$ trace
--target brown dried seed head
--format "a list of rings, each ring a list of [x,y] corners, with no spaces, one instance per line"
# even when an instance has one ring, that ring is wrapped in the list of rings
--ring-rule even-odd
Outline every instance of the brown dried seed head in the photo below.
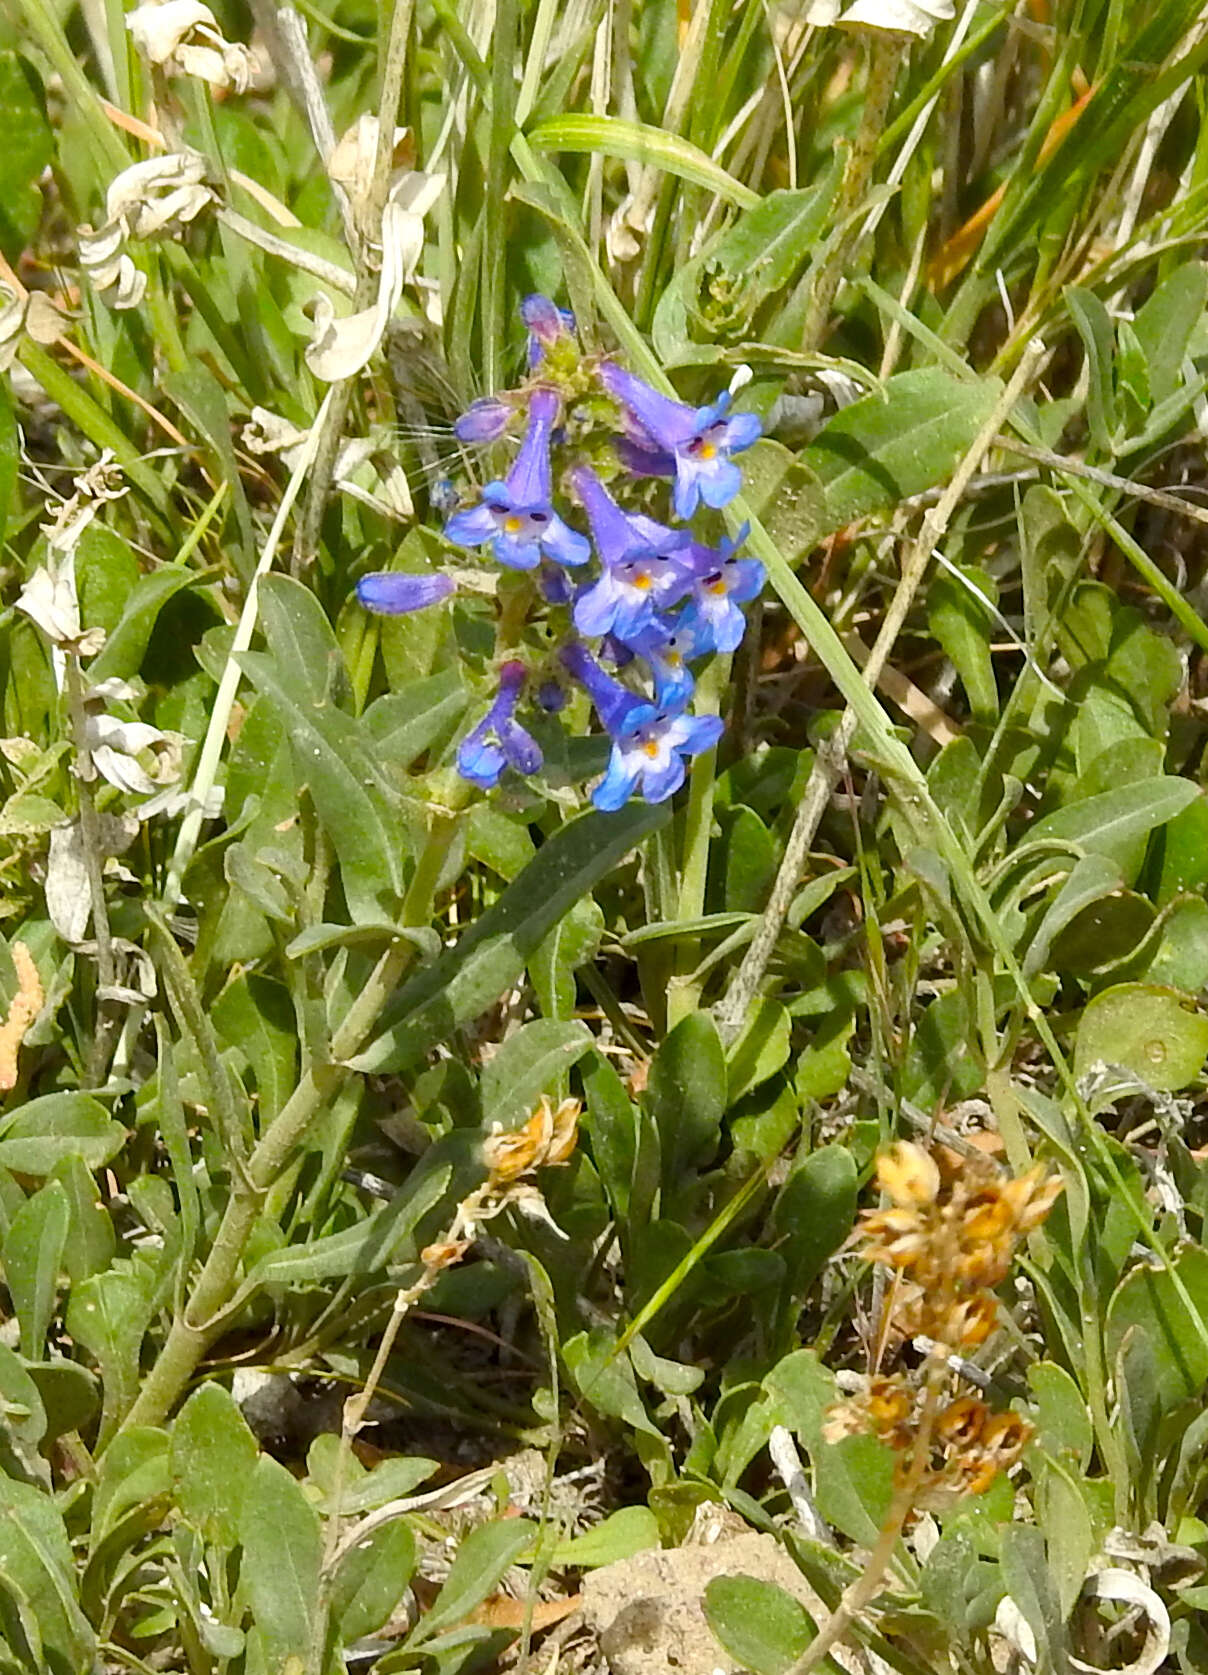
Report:
[[[1021,1189],[1016,1220],[1017,1231],[1022,1235],[1034,1230],[1047,1217],[1064,1188],[1064,1183],[1060,1176],[1053,1174],[1046,1174],[1043,1165],[1037,1165],[1018,1181],[1010,1184]]]
[[[876,1167],[878,1183],[896,1205],[902,1208],[920,1207],[934,1203],[940,1189],[940,1174],[935,1161],[923,1148],[911,1142],[899,1142],[878,1156]]]

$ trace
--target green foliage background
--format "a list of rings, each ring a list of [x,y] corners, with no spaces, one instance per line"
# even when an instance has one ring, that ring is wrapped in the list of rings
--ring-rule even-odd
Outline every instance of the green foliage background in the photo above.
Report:
[[[1009,1596],[1053,1670],[1085,1651],[1080,1588],[1113,1530],[1149,1540],[1146,1575],[1170,1615],[1170,1666],[1201,1671],[1208,1324],[1203,1108],[1208,960],[1203,453],[1208,371],[1203,20],[1189,0],[973,0],[920,39],[807,25],[800,7],[744,0],[308,2],[300,13],[218,8],[226,36],[255,42],[263,73],[243,94],[151,68],[132,48],[119,3],[10,0],[0,22],[1,529],[0,997],[17,992],[10,944],[31,950],[46,994],[0,1112],[0,1665],[6,1670],[330,1671],[485,1669],[518,1638],[473,1615],[506,1576],[532,1599],[571,1588],[576,1571],[684,1537],[698,1505],[718,1500],[780,1537],[828,1604],[854,1576],[886,1506],[891,1460],[870,1438],[821,1441],[838,1367],[866,1367],[870,1283],[844,1248],[877,1148],[896,1135],[994,1130],[1016,1170],[1040,1153],[1064,1174],[1064,1199],[1029,1251],[986,1362],[1037,1431],[1020,1476],[940,1518],[933,1548],[900,1547],[892,1612],[863,1630],[895,1671],[992,1669],[995,1611]],[[456,739],[486,699],[494,644],[485,601],[469,595],[415,619],[369,619],[351,597],[361,573],[442,563],[438,485],[473,475],[448,427],[469,400],[517,376],[524,347],[515,304],[536,288],[573,307],[585,341],[698,402],[745,365],[766,429],[733,512],[770,575],[758,633],[708,687],[730,726],[676,806],[593,813],[563,775],[473,798],[451,770]],[[254,1436],[235,1398],[249,1367],[291,1376],[306,1405],[362,1388],[397,1294],[482,1174],[481,1138],[572,1092],[585,1106],[573,1164],[539,1178],[553,1226],[509,1212],[406,1322],[379,1380],[379,1458],[368,1466],[336,1436]],[[336,136],[380,108],[409,130],[398,160],[445,176],[400,305],[365,372],[327,387],[304,360],[319,290],[345,312],[373,300],[381,195],[359,227],[323,170],[322,109]],[[122,242],[146,291],[122,311],[84,275],[77,228],[103,225],[111,180],[158,143],[199,153],[214,199],[184,228]],[[105,647],[62,671],[16,597],[48,555],[46,524],[105,449],[129,492],[103,503],[76,549],[80,614]],[[547,1481],[604,1460],[602,1497],[587,1521],[540,1494],[509,1518],[507,1479],[492,1470],[446,1575],[430,1581],[450,1466],[501,1461],[524,1445],[544,1451]],[[181,799],[156,815],[87,769],[86,688],[110,679],[109,713],[179,737]],[[780,1675],[813,1634],[788,1597],[751,1578],[710,1590],[708,1618],[736,1661]],[[836,1549],[802,1535],[766,1452],[775,1425],[794,1433]],[[311,437],[306,457],[249,452],[243,426],[262,407]],[[340,436],[365,439],[356,471],[334,472]],[[63,890],[84,913],[65,937]]]

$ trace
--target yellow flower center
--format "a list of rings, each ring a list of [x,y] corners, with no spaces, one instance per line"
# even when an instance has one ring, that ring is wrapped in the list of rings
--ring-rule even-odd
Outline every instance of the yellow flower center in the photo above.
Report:
[[[724,580],[720,579],[708,585],[708,591],[715,596],[724,596],[727,592],[727,587]]]
[[[511,515],[505,519],[505,529],[508,534],[517,534],[523,528],[523,520],[519,516]]]
[[[632,578],[632,585],[636,588],[643,591],[649,590],[652,584],[650,576],[644,572],[639,572]]]
[[[656,758],[659,753],[659,747],[657,741],[653,740],[648,740],[643,743],[642,748],[647,756],[652,759]]]
[[[699,449],[699,457],[704,460],[708,461],[716,457],[717,449],[715,445],[709,442],[702,442]]]

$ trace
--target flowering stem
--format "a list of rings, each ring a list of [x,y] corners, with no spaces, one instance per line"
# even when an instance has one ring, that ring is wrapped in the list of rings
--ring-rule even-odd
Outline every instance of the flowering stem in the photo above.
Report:
[[[845,1634],[857,1617],[877,1593],[927,1470],[935,1421],[938,1409],[943,1362],[932,1361],[908,1469],[895,1489],[888,1513],[861,1575],[845,1592],[836,1608],[802,1655],[787,1671],[787,1675],[807,1675]]]
[[[89,1055],[89,1077],[95,1085],[99,1085],[104,1072],[111,1021],[106,1011],[107,997],[103,992],[112,988],[115,976],[110,928],[104,891],[102,850],[99,823],[92,793],[92,781],[95,775],[88,739],[83,685],[77,655],[69,649],[64,651],[65,672],[64,679],[75,746],[78,807],[81,843],[90,896],[92,926],[96,947],[98,994],[92,1042]]]
[[[702,753],[691,772],[675,918],[681,922],[700,918],[704,912],[715,792],[717,753],[715,749]],[[695,973],[700,957],[700,941],[694,937],[677,944],[676,971],[668,985],[668,1027],[673,1027],[678,1021],[699,1006],[701,983]],[[729,676],[730,656],[716,656],[697,681],[697,714],[720,714],[722,696]]]
[[[872,174],[895,85],[897,69],[902,52],[901,42],[892,34],[879,32],[870,41],[864,106],[859,127],[846,166],[832,223],[838,230],[812,286],[802,331],[801,349],[815,351],[824,336],[834,297],[860,231],[851,217],[862,201]]]

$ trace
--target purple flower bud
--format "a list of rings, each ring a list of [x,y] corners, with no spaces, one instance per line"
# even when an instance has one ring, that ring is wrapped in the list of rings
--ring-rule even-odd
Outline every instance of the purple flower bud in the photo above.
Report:
[[[454,433],[458,440],[467,444],[489,443],[494,441],[504,434],[511,416],[511,408],[497,397],[485,397],[475,401],[454,423]]]
[[[569,311],[560,309],[548,298],[535,292],[524,299],[520,308],[521,317],[529,331],[527,360],[530,371],[539,364],[545,351],[570,334],[575,328],[574,316]]]
[[[365,608],[379,614],[400,615],[424,608],[448,597],[455,591],[456,584],[452,578],[442,573],[423,573],[377,572],[364,575],[356,584],[357,599]]]
[[[565,707],[568,700],[568,695],[565,689],[558,681],[551,678],[541,683],[536,694],[536,702],[545,713],[554,714],[561,712]]]

